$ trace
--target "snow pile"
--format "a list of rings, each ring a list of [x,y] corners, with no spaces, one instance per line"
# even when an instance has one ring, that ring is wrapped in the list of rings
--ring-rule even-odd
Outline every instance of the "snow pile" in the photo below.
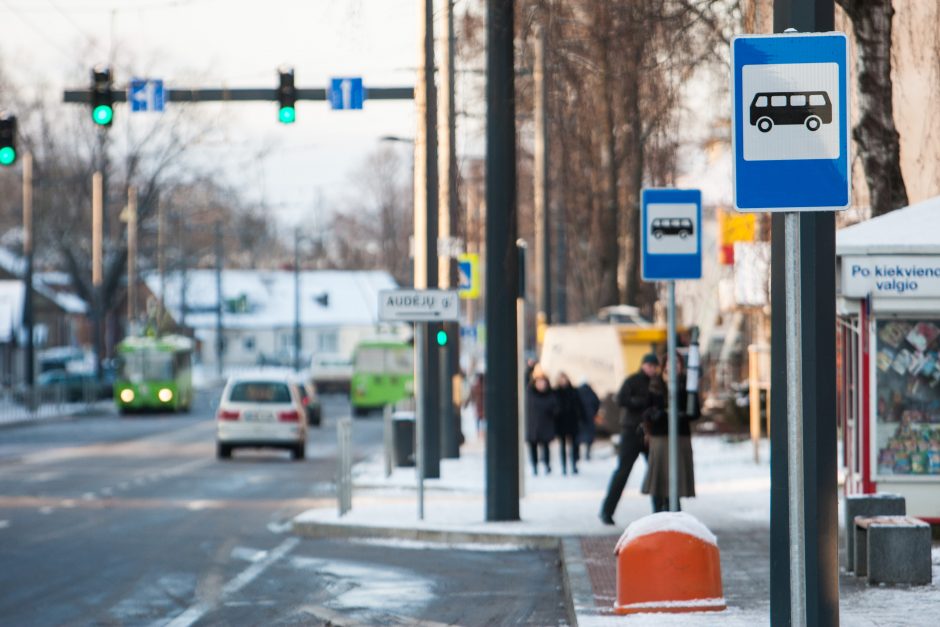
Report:
[[[692,536],[717,547],[717,539],[706,526],[693,516],[685,512],[659,512],[636,520],[628,526],[618,541],[615,550],[615,554],[619,554],[620,550],[637,538],[659,532],[672,531]]]

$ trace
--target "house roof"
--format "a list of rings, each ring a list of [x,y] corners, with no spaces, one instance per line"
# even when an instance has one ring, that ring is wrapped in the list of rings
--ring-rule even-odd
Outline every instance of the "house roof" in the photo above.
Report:
[[[839,230],[836,235],[836,255],[919,254],[940,254],[940,195],[909,206],[898,209],[887,214]]]
[[[396,288],[397,284],[387,271],[350,271],[326,270],[300,272],[300,323],[306,327],[360,326],[377,324],[378,290]],[[222,270],[222,298],[230,304],[239,303],[235,313],[229,306],[222,315],[225,328],[257,329],[290,327],[294,322],[294,273],[290,271],[244,270]],[[216,274],[214,270],[190,270],[185,273],[186,291],[186,325],[196,329],[214,327],[216,320]],[[182,274],[173,273],[166,276],[166,308],[175,320],[180,320]],[[154,273],[144,279],[153,294],[160,296],[160,276]]]

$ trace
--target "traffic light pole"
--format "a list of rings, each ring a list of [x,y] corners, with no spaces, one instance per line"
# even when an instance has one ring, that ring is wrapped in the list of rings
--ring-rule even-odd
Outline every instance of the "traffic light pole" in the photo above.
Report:
[[[103,267],[103,177],[101,172],[94,172],[92,179],[92,279],[94,322],[93,336],[94,340],[95,368],[96,382],[101,382],[102,336],[103,308],[102,303]]]
[[[22,185],[23,201],[23,254],[26,261],[23,321],[26,336],[25,367],[25,380],[29,389],[31,408],[35,406],[35,396],[34,392],[35,374],[34,317],[33,288],[33,264],[34,260],[33,247],[33,160],[31,152],[26,152],[23,157]]]
[[[246,101],[278,101],[278,90],[274,88],[203,88],[183,89],[178,88],[164,90],[167,102],[223,102]],[[368,100],[414,100],[414,87],[371,87],[366,91]],[[310,101],[327,101],[329,96],[328,90],[324,88],[297,88],[296,99]],[[91,91],[86,89],[65,90],[63,102],[70,104],[91,104]],[[127,94],[125,90],[112,90],[110,94],[114,103],[127,102]]]

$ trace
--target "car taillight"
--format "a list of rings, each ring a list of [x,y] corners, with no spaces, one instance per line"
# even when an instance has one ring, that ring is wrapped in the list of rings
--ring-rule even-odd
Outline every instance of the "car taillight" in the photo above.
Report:
[[[286,422],[299,422],[300,417],[299,413],[295,410],[290,411],[282,412],[278,412],[278,417],[279,421]]]
[[[225,420],[230,421],[239,420],[240,416],[240,411],[220,410],[217,415],[218,420]]]

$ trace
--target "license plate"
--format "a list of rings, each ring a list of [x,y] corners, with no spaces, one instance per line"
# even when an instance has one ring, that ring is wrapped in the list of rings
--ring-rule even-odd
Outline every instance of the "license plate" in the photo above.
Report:
[[[245,411],[243,414],[243,420],[250,422],[265,422],[273,420],[274,417],[272,413],[268,412],[260,411]]]

